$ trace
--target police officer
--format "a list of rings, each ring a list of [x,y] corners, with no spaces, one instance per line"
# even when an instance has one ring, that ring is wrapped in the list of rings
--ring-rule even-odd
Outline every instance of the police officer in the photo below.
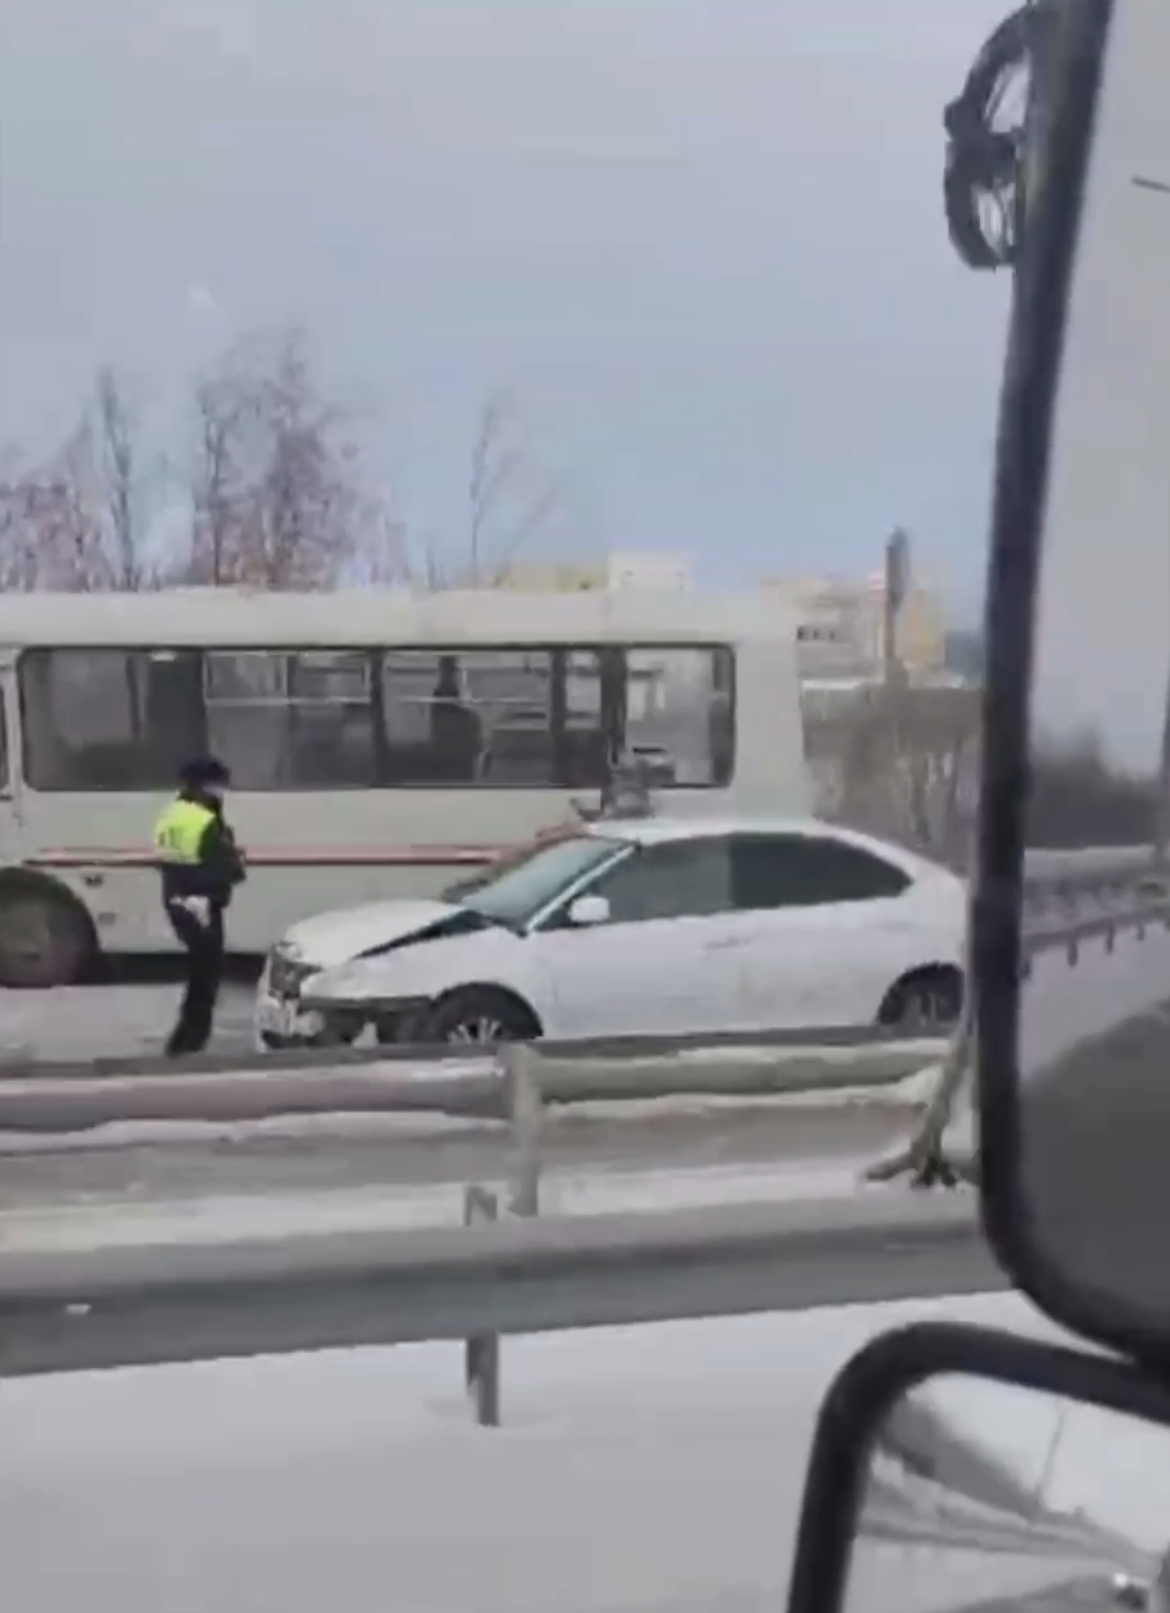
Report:
[[[203,1051],[210,1037],[224,959],[224,913],[235,887],[245,879],[243,860],[223,813],[223,793],[230,783],[229,769],[215,757],[200,757],[181,768],[178,794],[158,820],[154,834],[162,878],[162,896],[168,919],[187,955],[186,981],[177,1022],[165,1047],[168,1057]]]

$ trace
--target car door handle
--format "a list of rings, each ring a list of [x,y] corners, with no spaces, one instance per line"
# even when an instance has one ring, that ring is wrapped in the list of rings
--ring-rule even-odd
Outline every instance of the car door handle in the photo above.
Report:
[[[747,938],[737,937],[730,937],[708,942],[703,949],[709,952],[724,951],[741,948],[748,944]]]

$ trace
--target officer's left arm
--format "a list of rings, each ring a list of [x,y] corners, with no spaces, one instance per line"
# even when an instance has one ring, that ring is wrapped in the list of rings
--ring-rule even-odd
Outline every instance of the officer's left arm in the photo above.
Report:
[[[216,902],[225,902],[233,888],[243,882],[246,877],[243,862],[231,831],[220,817],[216,816],[208,824],[200,841],[199,854],[199,866],[207,895]]]

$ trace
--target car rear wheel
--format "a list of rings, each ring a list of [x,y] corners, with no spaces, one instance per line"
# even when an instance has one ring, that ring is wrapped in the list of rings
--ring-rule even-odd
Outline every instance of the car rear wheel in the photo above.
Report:
[[[503,992],[483,987],[470,987],[455,991],[439,1001],[426,1017],[423,1028],[423,1041],[468,1046],[482,1046],[500,1042],[530,1040],[539,1035],[539,1028],[531,1011],[520,1001]]]
[[[898,1030],[910,1035],[938,1034],[952,1028],[960,1017],[963,999],[963,981],[961,973],[956,969],[939,966],[919,970],[902,978],[891,988],[879,1012],[879,1023],[884,1027]]]

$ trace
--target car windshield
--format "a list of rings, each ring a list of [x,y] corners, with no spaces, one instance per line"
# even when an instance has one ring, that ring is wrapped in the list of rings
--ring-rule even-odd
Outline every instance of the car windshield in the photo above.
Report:
[[[462,898],[462,905],[494,922],[516,930],[522,929],[561,892],[567,889],[583,876],[602,867],[626,848],[628,842],[592,835],[563,840],[545,847]]]
[[[466,897],[510,873],[541,853],[550,843],[555,844],[566,837],[563,831],[555,831],[547,837],[543,836],[502,853],[485,866],[476,868],[474,872],[464,875],[443,889],[441,900],[454,903],[463,903]]]

